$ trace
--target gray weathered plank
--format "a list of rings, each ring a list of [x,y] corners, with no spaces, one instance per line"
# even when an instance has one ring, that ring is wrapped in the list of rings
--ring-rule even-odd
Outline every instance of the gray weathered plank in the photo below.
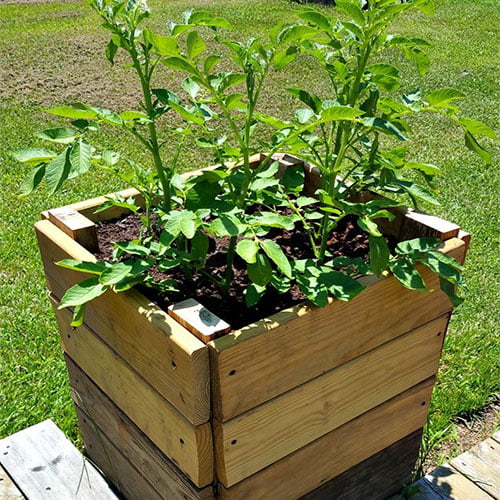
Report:
[[[490,438],[477,445],[470,450],[462,454],[451,462],[452,466],[469,479],[474,482],[476,486],[480,488],[496,499],[500,498],[500,444]]]
[[[68,440],[60,429],[49,419],[3,439],[0,442],[0,462],[14,481],[20,490],[27,498],[39,500],[50,499],[114,500],[118,499],[104,479],[99,473]]]
[[[5,500],[21,500],[25,498],[16,486],[10,477],[2,466],[0,464],[0,499]]]

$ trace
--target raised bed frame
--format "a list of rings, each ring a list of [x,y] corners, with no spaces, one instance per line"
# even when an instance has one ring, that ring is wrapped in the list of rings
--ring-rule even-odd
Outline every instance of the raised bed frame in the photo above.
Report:
[[[303,303],[248,326],[204,343],[136,290],[118,294],[109,291],[88,305],[84,325],[75,329],[70,326],[71,311],[56,308],[66,289],[84,278],[82,274],[54,265],[60,259],[96,260],[90,251],[97,245],[94,222],[119,216],[123,211],[115,207],[94,215],[94,209],[104,201],[103,197],[46,212],[35,226],[51,298],[57,318],[75,403],[87,453],[127,498],[209,499],[292,498],[371,494],[371,498],[386,498],[408,480],[418,455],[421,430],[426,421],[429,402],[452,307],[448,298],[439,289],[438,278],[426,268],[419,269],[433,293],[412,292],[402,287],[393,277],[363,277],[368,289],[348,304],[333,300],[323,309]],[[402,239],[432,235],[443,240],[442,251],[463,263],[471,237],[453,223],[409,210],[399,210],[393,223],[381,225],[384,231]],[[290,164],[287,158],[279,157],[283,168]],[[138,194],[128,189],[125,196]]]

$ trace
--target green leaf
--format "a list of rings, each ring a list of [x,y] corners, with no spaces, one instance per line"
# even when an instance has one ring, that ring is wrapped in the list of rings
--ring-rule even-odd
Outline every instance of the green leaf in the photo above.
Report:
[[[267,287],[254,284],[256,283],[252,283],[245,289],[245,301],[247,307],[251,307],[257,304],[261,298]]]
[[[430,269],[441,277],[457,285],[462,283],[462,276],[460,270],[456,268],[457,260],[451,263],[443,261],[440,257],[442,254],[438,252],[427,252],[420,261]]]
[[[68,289],[62,298],[59,306],[59,310],[66,307],[78,306],[86,303],[102,295],[109,287],[100,283],[98,277],[92,277]]]
[[[430,65],[430,61],[427,55],[421,50],[415,47],[407,48],[409,47],[404,47],[403,51],[406,58],[411,61],[415,63],[418,71],[420,75],[425,75],[428,71]]]
[[[114,285],[129,277],[134,277],[146,271],[151,267],[153,263],[144,259],[140,259],[135,261],[129,261],[114,263],[112,264],[100,275],[99,282],[104,285]]]
[[[276,70],[280,70],[295,60],[298,54],[297,47],[293,46],[288,47],[275,53],[273,60],[274,66]]]
[[[127,122],[128,121],[136,121],[136,120],[142,123],[150,122],[151,121],[147,114],[143,113],[144,112],[132,111],[127,111],[120,113],[120,117],[123,121]]]
[[[82,138],[71,147],[69,157],[71,165],[71,171],[68,178],[73,178],[84,173],[88,171],[91,165],[91,155],[92,151],[91,146]]]
[[[194,100],[199,93],[201,89],[199,85],[192,79],[192,78],[188,77],[187,78],[183,80],[182,85],[183,88],[188,94]]]
[[[260,246],[271,260],[275,263],[278,268],[283,274],[289,278],[292,278],[292,269],[288,259],[281,248],[277,243],[272,240],[264,240],[260,242]]]
[[[314,116],[314,112],[310,109],[298,109],[295,114],[295,118],[299,124],[303,124],[310,120],[310,118]]]
[[[114,40],[110,40],[107,45],[105,51],[106,58],[108,59],[112,66],[113,64],[114,66],[114,60],[118,47],[113,41]]]
[[[107,263],[102,261],[91,262],[85,261],[80,261],[72,259],[63,259],[65,260],[58,261],[55,265],[69,269],[81,272],[100,275],[107,267]]]
[[[148,32],[148,37],[153,46],[158,54],[162,56],[177,56],[180,54],[180,50],[176,36],[165,36],[157,35],[149,31]]]
[[[433,91],[425,97],[430,106],[439,107],[446,107],[448,103],[454,100],[460,99],[464,99],[466,97],[464,93],[452,88],[441,88]]]
[[[46,166],[45,178],[48,191],[50,195],[54,194],[61,186],[63,182],[67,179],[71,171],[70,154],[70,148],[67,148]]]
[[[302,19],[323,29],[328,30],[331,28],[331,24],[329,20],[325,16],[319,12],[311,9],[312,10],[305,10],[296,14]]]
[[[209,227],[209,231],[214,234],[220,237],[229,236],[237,236],[245,231],[246,227],[238,218],[233,215],[222,214],[212,222]]]
[[[295,228],[295,223],[293,219],[289,217],[269,212],[262,212],[254,215],[251,219],[251,223],[257,226],[264,226],[280,228],[291,230]]]
[[[465,144],[468,149],[474,152],[480,156],[483,161],[487,164],[491,164],[492,160],[492,156],[477,140],[469,131],[465,131]]]
[[[363,291],[365,287],[356,280],[342,273],[325,267],[322,271],[318,279],[320,284],[326,286],[330,294],[334,296],[337,299],[343,301],[349,301]]]
[[[301,100],[305,104],[311,108],[314,112],[318,114],[321,110],[321,105],[322,103],[318,96],[313,95],[302,89],[294,88],[287,88],[286,90],[295,97]]]
[[[211,72],[215,67],[222,57],[214,54],[210,54],[205,60],[203,65],[205,74],[209,75]]]
[[[187,121],[190,122],[200,125],[204,123],[204,119],[201,117],[196,115],[190,111],[185,108],[184,106],[177,104],[173,102],[170,102],[170,107],[175,111],[183,118]]]
[[[304,169],[300,166],[290,167],[286,169],[281,180],[283,185],[287,191],[297,193],[301,192],[304,186],[305,176]]]
[[[365,18],[363,13],[359,7],[353,3],[347,0],[336,0],[335,4],[337,9],[346,14],[359,26],[364,26],[365,22]]]
[[[189,63],[186,59],[179,57],[168,57],[160,61],[169,68],[176,70],[182,71],[190,74],[195,76],[199,75],[197,69]]]
[[[21,148],[12,152],[12,156],[17,160],[23,163],[34,164],[38,164],[42,162],[46,162],[51,160],[56,157],[56,153],[51,151],[38,149]]]
[[[441,241],[436,238],[426,237],[421,238],[416,238],[398,243],[395,249],[396,253],[400,255],[412,255],[424,252],[435,250],[440,247]]]
[[[264,287],[271,282],[272,278],[272,268],[270,263],[268,259],[264,254],[258,253],[256,257],[256,262],[248,264],[247,269],[250,280],[257,285]]]
[[[474,134],[485,136],[491,139],[496,140],[497,138],[496,134],[490,127],[483,123],[469,118],[462,117],[457,120],[469,133]]]
[[[353,120],[363,114],[362,110],[356,108],[352,108],[348,106],[331,106],[321,111],[322,120],[326,121],[347,120]]]
[[[283,44],[294,42],[300,42],[308,39],[313,37],[318,33],[317,29],[309,26],[303,25],[291,25],[286,27],[279,33],[278,38],[278,43]]]
[[[188,239],[192,239],[194,237],[197,225],[196,224],[196,215],[192,212],[184,210],[180,212],[182,215],[179,221],[180,230]]]
[[[252,264],[256,262],[256,256],[258,252],[258,246],[255,240],[245,239],[239,241],[236,247],[236,251],[240,257],[248,263]]]
[[[64,144],[68,144],[72,142],[76,138],[76,134],[74,130],[69,128],[63,127],[53,128],[47,129],[40,131],[35,134],[38,137],[52,142]]]
[[[81,326],[83,324],[85,312],[85,304],[81,304],[74,307],[73,315],[72,320],[70,324],[70,326],[75,327]]]
[[[406,141],[407,139],[401,132],[393,123],[386,119],[379,117],[368,117],[359,119],[364,126],[375,128],[395,137],[402,141]]]
[[[439,206],[439,203],[430,191],[419,184],[404,180],[398,180],[396,184],[401,187],[404,191],[414,199],[421,200],[429,203],[436,206]]]
[[[150,249],[134,241],[124,241],[122,242],[114,242],[115,248],[120,251],[121,254],[127,254],[145,256],[149,256],[151,252]]]
[[[370,234],[369,237],[369,256],[370,260],[371,268],[375,275],[380,276],[383,271],[387,268],[389,263],[390,251],[388,247],[387,243],[384,237],[376,237]]]
[[[23,181],[20,187],[20,196],[25,196],[31,193],[40,184],[44,177],[46,168],[46,164],[42,164],[37,167],[33,168]]]
[[[202,53],[206,50],[206,44],[203,39],[199,36],[198,32],[193,30],[188,34],[186,39],[187,49],[187,54],[189,59],[194,60]]]
[[[425,40],[420,38],[413,38],[401,36],[388,36],[389,45],[394,45],[398,46],[405,45],[412,47],[417,46],[431,46],[431,44]]]
[[[48,113],[64,117],[75,119],[85,119],[89,120],[96,119],[97,115],[96,111],[85,105],[81,103],[76,103],[66,106],[61,106],[57,107],[47,110]]]
[[[455,285],[446,279],[440,277],[439,279],[440,283],[440,287],[443,292],[448,296],[453,306],[454,307],[458,307],[465,300],[457,295],[456,294],[455,289]]]
[[[206,234],[201,231],[197,231],[191,241],[191,246],[190,259],[197,262],[196,266],[198,269],[202,268],[205,264],[209,247],[209,240]]]
[[[420,171],[427,175],[437,175],[441,173],[442,172],[440,168],[434,165],[430,164],[425,164],[412,162],[408,162],[405,164],[405,168],[416,170]]]
[[[405,259],[398,259],[389,263],[390,270],[399,282],[408,289],[415,290],[425,291],[426,287],[422,277],[412,264]]]
[[[358,226],[363,230],[369,233],[369,235],[376,237],[382,237],[382,234],[379,229],[376,223],[368,217],[366,217],[368,216],[358,217],[357,222]]]

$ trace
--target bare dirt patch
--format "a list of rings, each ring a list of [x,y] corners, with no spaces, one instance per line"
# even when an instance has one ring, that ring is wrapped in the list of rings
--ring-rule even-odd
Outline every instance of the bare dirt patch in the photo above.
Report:
[[[498,429],[500,418],[500,399],[497,399],[483,408],[475,412],[454,419],[456,437],[443,443],[432,452],[424,463],[423,467],[425,474],[434,470],[440,465],[450,461],[457,456],[465,452],[489,437]]]

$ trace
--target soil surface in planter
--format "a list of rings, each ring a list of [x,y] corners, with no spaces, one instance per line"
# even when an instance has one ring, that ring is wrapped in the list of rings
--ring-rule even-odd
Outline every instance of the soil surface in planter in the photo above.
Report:
[[[200,275],[195,275],[193,282],[189,283],[179,269],[167,274],[152,270],[155,279],[175,279],[179,284],[179,292],[162,293],[148,287],[140,287],[142,293],[166,310],[169,305],[190,298],[195,298],[208,309],[231,325],[233,330],[237,329],[304,301],[305,297],[296,284],[286,293],[280,293],[270,285],[257,305],[248,308],[245,303],[244,292],[249,282],[246,270],[246,263],[236,254],[234,265],[234,281],[228,296],[224,296],[216,284]],[[139,237],[141,224],[138,215],[131,214],[115,220],[96,223],[99,251],[94,254],[100,260],[112,261],[113,242],[134,240]],[[344,218],[337,228],[330,234],[328,249],[333,256],[359,257],[368,262],[368,235],[357,226],[355,217]],[[289,231],[275,229],[267,236],[277,242],[290,259],[302,259],[314,257],[306,232],[297,230]],[[206,269],[213,277],[222,278],[225,271],[225,253],[222,249],[227,248],[229,237],[217,240],[211,238]],[[388,243],[393,246],[393,242]]]

